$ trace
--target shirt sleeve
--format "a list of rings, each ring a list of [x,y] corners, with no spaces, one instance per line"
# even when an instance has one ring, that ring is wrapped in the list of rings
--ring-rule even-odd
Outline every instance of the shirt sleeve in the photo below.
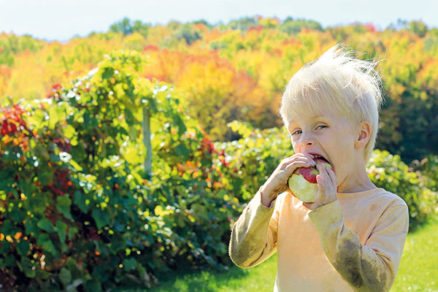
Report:
[[[357,291],[388,291],[393,284],[401,257],[408,229],[409,222],[408,209],[404,202],[390,205],[382,214],[368,239],[365,244],[361,244],[358,235],[345,227],[344,223],[342,209],[338,201],[331,203],[311,211],[309,215],[319,234],[322,246],[327,257],[334,267],[341,275]]]
[[[229,246],[229,255],[234,264],[242,268],[250,268],[266,260],[276,252],[277,244],[278,216],[279,213],[277,199],[272,202],[270,208],[264,206],[261,202],[261,196],[259,191],[245,208],[239,218],[233,226]]]

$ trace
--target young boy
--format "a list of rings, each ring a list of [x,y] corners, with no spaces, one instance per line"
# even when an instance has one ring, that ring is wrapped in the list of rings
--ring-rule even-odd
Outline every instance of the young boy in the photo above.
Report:
[[[280,111],[283,121],[289,132],[295,154],[283,160],[245,208],[232,229],[229,251],[230,257],[235,264],[243,268],[254,267],[278,251],[278,267],[274,291],[386,291],[390,289],[396,275],[408,229],[408,210],[404,201],[399,197],[375,186],[367,176],[366,165],[374,147],[378,126],[378,109],[381,102],[380,77],[374,69],[375,64],[350,57],[348,53],[336,46],[329,50],[316,61],[306,65],[292,77],[283,95]],[[318,189],[314,203],[304,203],[295,197],[287,185],[288,179],[298,168],[315,166],[319,172],[317,179]],[[323,160],[329,163],[334,170],[315,162]]]

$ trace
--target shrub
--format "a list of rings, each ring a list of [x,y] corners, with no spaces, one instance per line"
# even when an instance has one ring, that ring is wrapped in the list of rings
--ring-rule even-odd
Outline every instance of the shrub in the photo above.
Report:
[[[421,180],[419,175],[402,162],[400,156],[396,155],[392,155],[386,151],[375,150],[368,165],[368,170],[369,176],[375,185],[383,188],[403,198],[409,208],[410,224],[410,229],[415,229],[418,225],[422,223],[427,219],[427,215],[433,212],[433,206],[437,203],[438,194],[427,188]]]
[[[88,76],[75,82],[71,89],[62,89],[57,85],[48,99],[37,101],[31,105],[2,104],[0,139],[0,209],[0,280],[4,289],[29,291],[52,290],[108,290],[117,287],[149,287],[157,282],[154,275],[172,268],[210,266],[224,268],[228,260],[226,247],[231,219],[236,213],[238,201],[226,198],[222,189],[220,167],[225,167],[224,154],[217,150],[204,132],[185,113],[173,96],[171,88],[164,84],[155,84],[141,78],[139,72],[143,61],[137,53],[121,52],[111,54]],[[153,160],[151,176],[143,170],[143,162],[146,156],[142,143],[142,110],[144,106],[151,114]]]
[[[224,150],[227,155],[229,163],[224,179],[228,181],[231,188],[231,194],[241,202],[245,203],[249,201],[268,178],[278,165],[281,159],[283,159],[294,154],[291,144],[285,129],[281,129],[275,128],[262,130],[253,128],[250,124],[235,121],[229,125],[233,131],[239,133],[242,138],[236,141],[221,143],[217,143],[217,147]]]
[[[427,187],[436,192],[438,192],[438,156],[433,155],[429,155],[420,161],[416,160],[412,164],[415,170],[416,170],[422,181]]]
[[[38,107],[11,105],[3,105],[0,156],[0,167],[2,211],[0,234],[1,240],[0,273],[1,283],[6,290],[38,291],[43,290],[67,290],[81,287],[87,291],[107,289],[119,285],[141,284],[149,287],[153,282],[148,261],[153,261],[154,254],[149,249],[155,245],[154,233],[143,227],[152,223],[139,211],[145,209],[143,201],[144,194],[140,176],[131,173],[128,163],[120,157],[119,140],[104,140],[122,127],[117,128],[117,119],[106,122],[113,117],[109,114],[100,121],[93,115],[93,102],[87,103],[86,95],[91,96],[90,91],[75,90],[71,91],[58,91]],[[82,97],[84,103],[73,106],[65,101]],[[106,143],[106,151],[102,151],[102,143]],[[72,121],[83,121],[79,125]]]

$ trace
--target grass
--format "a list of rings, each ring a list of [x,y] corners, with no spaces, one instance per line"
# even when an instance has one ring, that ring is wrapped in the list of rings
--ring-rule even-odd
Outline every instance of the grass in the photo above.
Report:
[[[250,269],[241,269],[237,267],[231,267],[228,271],[219,273],[214,271],[207,270],[195,273],[174,273],[160,276],[160,287],[149,290],[154,292],[173,291],[204,291],[208,292],[219,291],[223,292],[228,291],[258,291],[272,291],[274,284],[276,272],[277,257],[275,255],[262,264]],[[429,223],[408,235],[398,273],[391,292],[408,291],[419,291],[423,292],[432,291],[438,291],[438,217],[433,217]]]
[[[207,270],[201,272],[181,274],[170,274],[165,276],[161,279],[159,287],[149,290],[154,292],[175,291],[183,292],[184,291],[203,291],[207,292],[220,291],[224,292],[245,291],[251,291],[256,292],[273,290],[277,267],[277,257],[276,254],[262,264],[250,269],[242,269],[235,266],[231,267],[227,272],[219,272]]]
[[[392,291],[420,291],[424,292],[429,291],[438,291],[438,217],[433,217],[430,222],[413,233],[408,235],[398,273]]]

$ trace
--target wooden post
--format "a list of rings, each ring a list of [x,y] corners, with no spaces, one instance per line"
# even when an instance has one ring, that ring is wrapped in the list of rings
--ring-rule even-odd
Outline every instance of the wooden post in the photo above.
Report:
[[[152,175],[152,152],[151,139],[150,118],[150,112],[147,106],[143,106],[143,122],[142,126],[143,130],[143,141],[147,151],[147,154],[144,163],[144,167],[146,175],[150,178]]]

